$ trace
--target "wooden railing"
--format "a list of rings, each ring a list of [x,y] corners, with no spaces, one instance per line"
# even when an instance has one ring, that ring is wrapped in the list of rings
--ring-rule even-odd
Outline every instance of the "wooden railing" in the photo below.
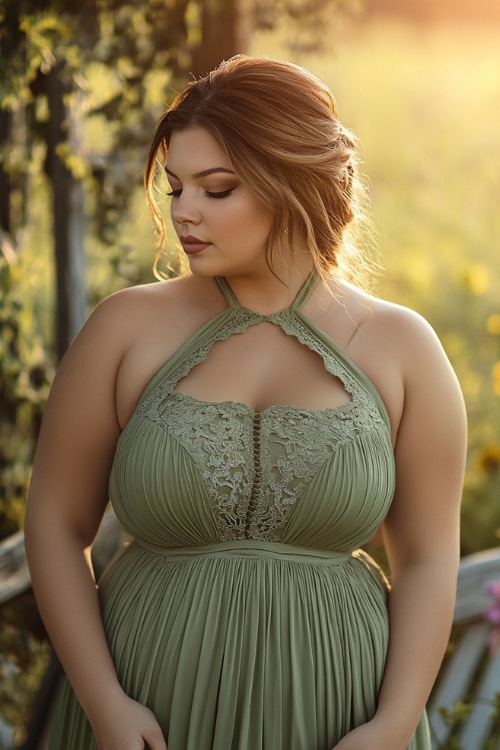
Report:
[[[29,589],[31,585],[24,547],[24,535],[21,530],[0,543],[0,605],[14,598],[25,591]]]
[[[31,585],[24,547],[24,536],[21,531],[0,542],[0,606],[28,590]],[[0,713],[0,750],[11,750],[14,746],[14,733]]]
[[[429,718],[433,732],[433,750],[447,746],[452,730],[442,716],[440,708],[452,712],[458,704],[470,705],[470,710],[461,723],[457,733],[458,746],[464,750],[485,750],[488,741],[493,742],[492,731],[494,722],[492,714],[495,695],[500,692],[500,647],[490,652],[487,641],[492,628],[484,618],[485,608],[492,602],[485,591],[487,582],[500,581],[500,548],[467,556],[461,562],[458,581],[457,600],[454,621],[455,625],[463,625],[463,631],[450,657],[442,669],[429,705]],[[495,750],[500,750],[500,735],[494,741]]]

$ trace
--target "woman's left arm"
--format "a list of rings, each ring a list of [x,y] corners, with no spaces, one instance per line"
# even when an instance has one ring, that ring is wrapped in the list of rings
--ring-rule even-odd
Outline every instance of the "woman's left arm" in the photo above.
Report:
[[[425,322],[418,318],[411,321],[409,334],[400,349],[404,390],[404,405],[395,448],[396,470],[396,493],[388,516],[384,524],[384,538],[390,566],[392,587],[389,599],[389,645],[385,670],[376,713],[372,721],[351,732],[335,746],[337,750],[406,750],[418,723],[439,669],[448,640],[453,616],[459,555],[459,514],[466,450],[466,417],[462,395],[455,375],[435,334]]]

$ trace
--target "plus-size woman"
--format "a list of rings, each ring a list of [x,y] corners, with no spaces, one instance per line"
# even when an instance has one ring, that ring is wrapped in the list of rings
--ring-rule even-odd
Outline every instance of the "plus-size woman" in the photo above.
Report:
[[[465,412],[456,379],[433,331],[416,313],[370,295],[360,287],[346,236],[358,212],[355,142],[339,118],[329,89],[306,70],[280,61],[238,57],[189,85],[159,121],[146,166],[146,185],[156,222],[162,224],[154,199],[155,172],[165,169],[170,187],[172,221],[190,268],[178,279],[123,290],[98,306],[63,360],[49,400],[36,457],[26,522],[27,548],[39,607],[67,676],[55,712],[50,746],[52,750],[327,750],[428,750],[430,746],[424,707],[446,645],[452,616],[458,555],[458,516],[465,448]],[[86,559],[109,498],[131,540],[95,585]],[[391,590],[374,562],[360,550],[382,526],[390,568]]]

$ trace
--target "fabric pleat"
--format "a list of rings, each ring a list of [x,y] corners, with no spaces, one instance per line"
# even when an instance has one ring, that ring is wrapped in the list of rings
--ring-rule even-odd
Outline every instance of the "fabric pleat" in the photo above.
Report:
[[[369,720],[375,710],[377,693],[383,674],[388,634],[385,586],[376,569],[362,555],[319,560],[303,552],[288,559],[275,553],[276,544],[252,546],[243,557],[235,544],[188,549],[169,555],[146,549],[134,541],[107,571],[100,584],[105,628],[119,678],[127,694],[150,707],[160,721],[170,750],[252,750],[277,748],[329,750],[350,729]],[[66,686],[56,717],[59,739],[53,734],[52,747],[94,748],[92,735],[83,715]],[[426,746],[417,734],[409,748],[416,750]],[[79,733],[66,746],[67,730]],[[426,738],[425,725],[418,732]]]

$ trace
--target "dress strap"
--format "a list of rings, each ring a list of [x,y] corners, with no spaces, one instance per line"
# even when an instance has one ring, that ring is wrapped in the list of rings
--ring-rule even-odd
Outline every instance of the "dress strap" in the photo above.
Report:
[[[300,310],[308,300],[317,285],[319,281],[319,276],[314,265],[302,286],[299,290],[290,308],[293,310]]]
[[[225,277],[216,276],[215,281],[218,287],[224,298],[228,304],[232,308],[236,308],[240,307],[238,302],[231,287],[227,281]]]
[[[300,310],[309,298],[317,284],[319,280],[318,274],[315,268],[313,267],[289,308],[291,310]],[[231,308],[241,308],[232,289],[226,278],[216,276],[215,281],[225,300]]]

